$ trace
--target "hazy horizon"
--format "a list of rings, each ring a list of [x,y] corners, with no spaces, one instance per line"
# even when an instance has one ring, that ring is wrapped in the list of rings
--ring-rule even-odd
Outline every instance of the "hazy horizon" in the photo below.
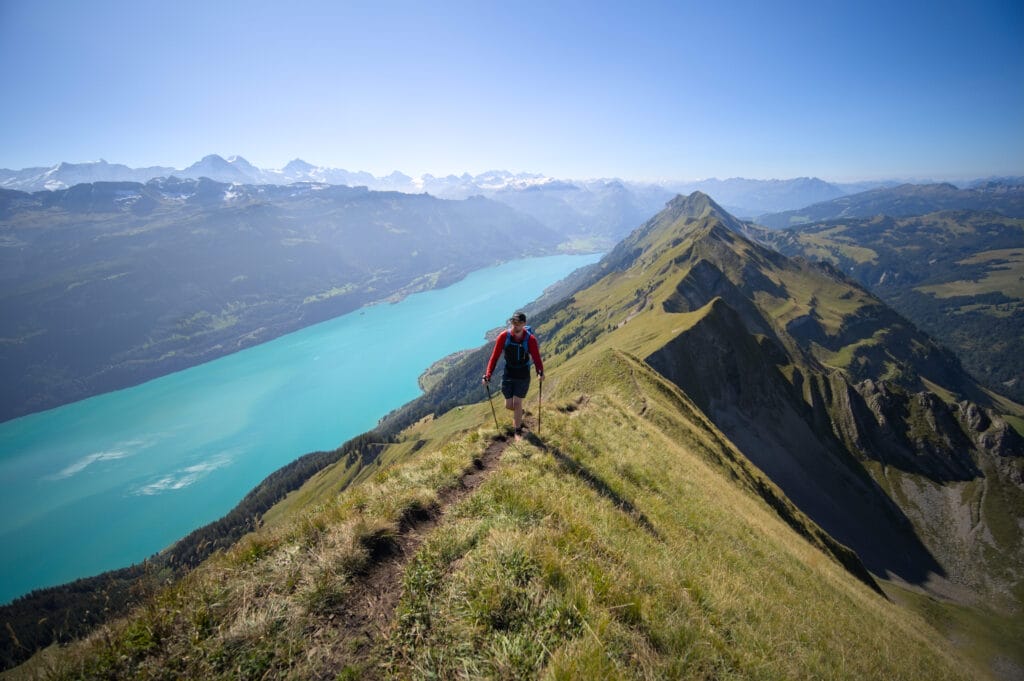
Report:
[[[820,177],[803,174],[791,177],[756,177],[733,176],[728,177],[648,178],[635,178],[618,176],[558,177],[539,170],[511,170],[504,168],[492,168],[476,173],[466,171],[444,174],[427,172],[413,176],[398,167],[382,174],[373,174],[376,179],[383,179],[395,172],[402,173],[416,180],[428,175],[437,178],[452,176],[461,177],[466,174],[475,177],[489,173],[509,173],[513,175],[533,175],[566,181],[587,181],[618,180],[629,182],[669,185],[674,184],[693,184],[705,182],[726,182],[735,180],[773,182],[782,182],[800,179],[815,179],[834,184],[853,184],[875,182],[899,182],[914,183],[947,182],[955,184],[1000,177],[1018,177],[1024,174],[1002,174],[972,175],[959,174],[944,176],[902,176],[839,178]],[[63,163],[78,165],[103,162],[113,165],[129,165],[102,157],[88,160],[63,160],[51,165],[34,165],[21,168],[4,168],[8,170],[18,171],[30,168],[53,168]],[[355,167],[339,168],[320,164],[296,157],[291,160],[299,160],[324,169],[342,170],[354,173],[370,171]],[[166,166],[156,163],[147,163],[131,168],[172,167],[176,170],[184,170],[201,159],[180,167]],[[227,161],[240,157],[251,163],[244,154],[221,154],[215,152],[203,156],[214,155],[219,156]],[[257,167],[265,171],[278,171],[286,167],[286,163],[278,167]]]
[[[496,169],[575,179],[615,177],[633,181],[694,181],[713,178],[784,179],[813,176],[833,182],[909,179],[955,180],[1024,174],[1024,4],[1006,0],[839,4],[791,2],[780,7],[747,1],[709,4],[520,3],[509,7],[454,1],[430,6],[409,2],[358,4],[311,0],[297,4],[185,1],[166,6],[117,0],[88,4],[44,0],[32,3],[0,2],[0,59],[10,67],[5,76],[6,106],[0,108],[0,167],[16,169],[101,160],[136,167],[187,167],[207,154],[240,155],[259,168],[281,168],[296,157],[318,166],[387,175],[396,170],[412,176],[477,174]]]

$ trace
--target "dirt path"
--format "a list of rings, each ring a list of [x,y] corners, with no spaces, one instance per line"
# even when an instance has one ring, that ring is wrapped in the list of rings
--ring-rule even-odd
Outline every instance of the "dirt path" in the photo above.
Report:
[[[510,443],[504,440],[495,440],[487,448],[481,457],[473,461],[474,467],[462,475],[459,486],[441,493],[436,507],[431,512],[410,518],[401,524],[398,535],[385,548],[372,555],[370,568],[354,585],[353,591],[330,619],[330,626],[341,634],[339,643],[335,644],[325,666],[325,678],[335,679],[346,667],[358,672],[361,679],[381,678],[380,671],[373,666],[372,653],[378,643],[387,637],[395,610],[402,593],[402,576],[409,562],[424,540],[442,519],[447,509],[469,495],[492,474]]]

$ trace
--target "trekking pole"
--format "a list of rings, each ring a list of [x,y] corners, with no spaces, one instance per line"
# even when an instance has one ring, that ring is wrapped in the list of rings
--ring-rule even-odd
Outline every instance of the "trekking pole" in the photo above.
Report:
[[[538,403],[537,426],[537,434],[539,438],[541,429],[542,399],[543,385],[543,380],[540,380],[538,384]]]
[[[485,387],[488,397],[497,431],[498,431],[500,435],[501,429],[496,416],[496,412],[493,403],[491,392],[489,388],[489,382],[484,382]]]

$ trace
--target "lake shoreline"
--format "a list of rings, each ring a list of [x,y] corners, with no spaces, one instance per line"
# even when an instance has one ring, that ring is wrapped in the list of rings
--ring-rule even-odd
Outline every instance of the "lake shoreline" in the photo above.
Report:
[[[124,463],[131,462],[139,457],[133,456],[125,458],[127,454],[123,455],[118,453],[118,446],[98,443],[89,445],[79,445],[80,448],[88,447],[92,449],[82,449],[84,455],[74,455],[64,463],[55,463],[50,465],[51,472],[43,476],[54,484],[65,478],[73,479],[83,477],[86,473],[93,475],[102,473],[105,466],[115,467]],[[381,419],[415,398],[422,392],[422,377],[430,372],[430,367],[453,355],[457,356],[464,352],[473,351],[471,346],[470,350],[465,349],[446,354],[441,360],[434,360],[423,369],[417,371],[411,378],[410,389],[405,389],[408,393],[405,398],[382,407],[372,418],[367,418],[363,427],[350,431],[357,438],[357,433],[373,430]],[[3,433],[10,433],[14,431],[21,431],[34,429],[39,430],[63,430],[61,426],[50,428],[43,428],[42,424],[48,421],[52,417],[60,410],[66,410],[71,407],[78,412],[74,404],[20,418],[15,421],[0,425],[0,443],[5,444],[9,452],[13,446],[14,453],[23,458],[22,454],[18,454],[18,443],[12,441],[8,435],[5,440]],[[184,370],[175,374],[152,381],[152,389],[167,385],[168,378],[174,384],[181,382],[195,382],[196,371],[206,372],[205,366],[215,366],[214,362],[207,365],[202,365]],[[179,475],[176,482],[170,480],[158,487],[153,482],[144,484],[145,480],[136,484],[136,489],[148,493],[147,490],[153,489],[153,493],[168,493],[182,485],[191,484],[191,479],[186,479],[183,475]],[[189,529],[177,535],[179,539],[173,539],[161,549],[155,550],[146,554],[149,558],[141,558],[131,561],[121,562],[121,566],[127,565],[132,566],[143,564],[171,548],[189,534]],[[91,402],[87,406],[96,407],[95,401],[105,402],[112,400],[130,399],[131,391],[139,389],[135,387],[122,390],[91,398],[75,405],[80,406],[87,402]],[[54,587],[40,586],[32,586],[27,590],[20,593],[12,593],[8,598],[17,599],[39,589],[58,588],[62,585],[66,585],[80,579],[91,579],[83,575],[83,576],[51,582]],[[251,484],[245,487],[245,491],[236,498],[245,496],[262,484],[261,480],[273,474],[287,464],[288,460],[294,461],[299,460],[291,457],[282,463],[267,469],[267,474],[259,477]],[[380,315],[376,312],[371,312],[371,307],[365,307],[351,313],[345,317],[357,316],[359,323],[371,323],[373,318]],[[290,448],[293,451],[299,451],[314,452],[334,449],[331,445],[326,443],[331,439],[321,438],[321,444],[316,444]],[[482,332],[478,330],[467,339],[469,343],[474,344],[484,343],[487,334],[501,327],[494,327],[485,322],[482,326],[488,330]],[[202,528],[208,524],[220,522],[231,510],[236,504],[228,507],[223,511],[214,515],[212,521],[201,521],[193,525],[192,528]],[[485,316],[502,318],[508,314],[510,310],[503,309],[511,305],[499,305],[497,310],[492,310],[489,305]],[[9,574],[16,569],[20,570],[29,566],[21,564],[17,557],[12,557],[7,561],[7,566],[4,571]],[[217,469],[218,465],[215,460],[213,464],[201,464],[212,470],[208,473],[204,468],[200,473],[212,476],[220,474]],[[46,564],[61,563],[73,564],[66,561],[74,560],[69,555],[48,560]],[[132,421],[142,417],[134,417],[129,413],[117,413],[117,419]],[[115,571],[128,568],[113,567],[90,574],[100,576]],[[215,362],[221,362],[225,359],[237,358],[239,362],[242,361],[241,355],[254,349],[247,349]],[[89,421],[95,417],[84,416],[88,411],[80,410],[81,416],[75,417],[74,422]],[[465,295],[470,297],[477,294],[470,292],[480,288],[478,284],[471,282]],[[563,273],[554,281],[559,281],[581,265],[575,265],[575,258],[571,263],[573,268]],[[14,513],[18,506],[18,501],[9,499],[7,503],[11,508],[7,510]],[[11,546],[12,536],[9,529],[4,531],[4,536]],[[332,442],[347,442],[352,436],[334,438]],[[539,259],[528,259],[518,262],[541,262],[546,260],[544,257]],[[296,334],[319,333],[310,329],[296,332]],[[277,339],[263,345],[268,346],[284,341]],[[592,254],[588,257],[592,261],[600,254]],[[310,353],[303,350],[302,354],[317,354],[316,350]],[[535,295],[539,297],[543,294],[543,291],[536,291]],[[196,465],[190,464],[188,468],[197,469]],[[485,280],[489,280],[494,275],[486,275]],[[389,309],[395,309],[393,305],[383,306]],[[224,379],[217,379],[218,385],[224,382]],[[296,385],[296,389],[306,391],[306,389]],[[214,401],[218,409],[222,408],[220,404]],[[280,418],[288,419],[286,415],[281,414]],[[98,454],[88,454],[89,451],[96,451]],[[201,405],[198,405],[194,408],[202,410]],[[192,400],[183,400],[187,405]],[[291,338],[294,334],[290,334],[284,338]],[[128,435],[121,439],[132,439]],[[154,482],[160,482],[159,475]],[[73,434],[68,435],[74,442]],[[329,324],[339,320],[329,320]],[[40,456],[35,456],[33,460],[38,460]],[[484,272],[493,268],[484,268]],[[167,510],[173,516],[175,512]],[[426,294],[436,293],[436,291],[431,291]],[[407,330],[403,330],[402,335],[406,334]],[[322,371],[318,366],[315,371]],[[586,262],[579,263],[585,267]],[[433,346],[422,346],[428,349]],[[182,402],[179,398],[174,402]],[[0,463],[4,463],[4,459],[0,459]],[[37,487],[43,483],[35,483]],[[169,388],[162,387],[162,391]],[[6,527],[11,527],[9,522]],[[557,259],[560,256],[552,256]],[[375,308],[381,308],[378,304]],[[551,287],[544,287],[545,290]],[[325,360],[330,361],[326,356]],[[387,332],[390,336],[392,332]],[[133,514],[129,513],[129,517]]]
[[[0,651],[7,660],[9,653],[23,660],[25,650],[45,647],[54,642],[65,643],[86,635],[98,626],[119,616],[152,593],[173,583],[216,551],[226,548],[259,525],[262,514],[321,470],[345,458],[360,460],[369,465],[381,443],[389,438],[384,421],[419,397],[415,396],[391,409],[384,410],[374,426],[345,440],[341,446],[327,451],[310,451],[274,469],[248,490],[235,505],[212,521],[199,525],[162,549],[139,561],[50,586],[31,589],[0,606],[0,617],[10,624],[22,642],[10,650],[6,642],[0,647]],[[451,353],[433,363],[416,378],[423,396],[422,378],[434,368],[485,348],[503,327],[491,327],[478,337],[478,345]],[[551,305],[550,292],[580,267],[574,267],[538,293],[536,300]],[[494,316],[504,316],[510,312],[501,307]],[[51,622],[64,622],[59,630]],[[534,303],[524,306],[533,313]],[[349,314],[367,312],[362,309]]]

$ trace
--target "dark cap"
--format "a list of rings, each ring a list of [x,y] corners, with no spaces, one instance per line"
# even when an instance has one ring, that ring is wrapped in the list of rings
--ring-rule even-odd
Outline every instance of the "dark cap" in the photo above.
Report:
[[[510,317],[509,322],[520,322],[525,323],[527,318],[525,314],[521,311],[517,311]]]

